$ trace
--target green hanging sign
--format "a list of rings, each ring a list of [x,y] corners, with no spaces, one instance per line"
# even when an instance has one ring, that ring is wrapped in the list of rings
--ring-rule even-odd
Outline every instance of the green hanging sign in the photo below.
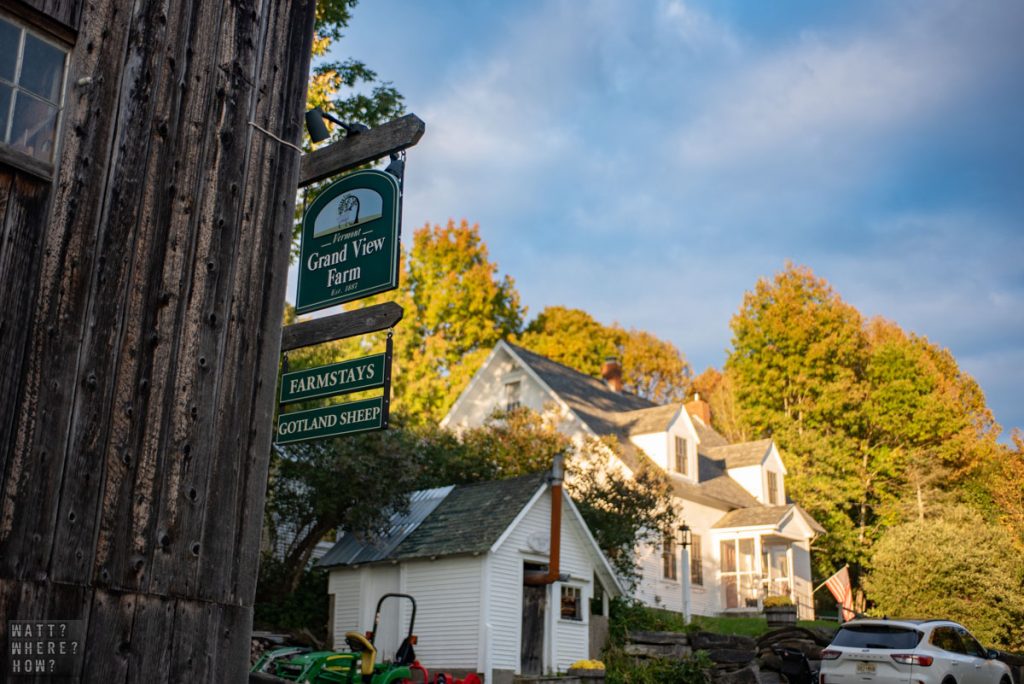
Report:
[[[352,173],[331,184],[313,202],[304,213],[300,249],[300,259],[295,312],[301,314],[344,303],[396,288],[398,284],[398,276],[401,194],[397,179],[386,171],[364,170]]]
[[[386,428],[388,413],[384,396],[349,402],[308,410],[280,414],[275,444],[283,444]]]
[[[282,374],[279,404],[283,404],[369,389],[383,387],[386,381],[385,372],[386,354],[378,354],[361,358]]]

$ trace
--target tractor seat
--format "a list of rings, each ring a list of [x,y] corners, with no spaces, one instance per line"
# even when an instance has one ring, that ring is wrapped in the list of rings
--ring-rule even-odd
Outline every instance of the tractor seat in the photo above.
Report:
[[[411,665],[416,659],[415,653],[413,647],[416,642],[416,636],[407,636],[402,642],[395,654],[395,664],[400,665]]]

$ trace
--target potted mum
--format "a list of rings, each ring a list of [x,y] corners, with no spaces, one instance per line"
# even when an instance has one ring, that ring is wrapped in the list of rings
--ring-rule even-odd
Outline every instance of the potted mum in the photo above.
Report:
[[[782,627],[795,625],[797,615],[796,610],[796,606],[788,596],[768,596],[763,601],[763,608],[767,621],[769,627]]]

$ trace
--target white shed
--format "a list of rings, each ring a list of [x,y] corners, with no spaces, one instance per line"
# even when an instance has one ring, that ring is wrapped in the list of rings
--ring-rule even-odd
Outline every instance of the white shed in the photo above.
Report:
[[[415,625],[417,659],[430,671],[477,672],[488,682],[509,682],[514,674],[540,674],[566,670],[574,661],[595,656],[591,644],[607,626],[608,599],[622,594],[617,578],[570,498],[563,493],[559,530],[560,545],[559,580],[547,585],[526,586],[525,574],[547,569],[553,520],[548,472],[508,480],[445,487],[413,493],[409,513],[392,517],[390,529],[382,538],[361,541],[346,535],[318,563],[330,569],[328,590],[332,600],[334,648],[344,649],[344,632],[370,630],[378,597],[389,592],[412,594],[417,602]],[[409,618],[408,602],[388,601],[385,605],[376,644],[383,657],[393,654],[406,630]]]

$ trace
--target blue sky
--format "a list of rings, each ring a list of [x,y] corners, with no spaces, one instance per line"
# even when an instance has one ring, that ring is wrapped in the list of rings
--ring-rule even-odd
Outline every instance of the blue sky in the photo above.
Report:
[[[362,0],[335,56],[360,58],[405,94],[408,109],[427,121],[427,134],[407,159],[404,234],[425,224],[465,218],[477,224],[502,272],[512,274],[532,317],[548,304],[582,308],[604,322],[645,329],[676,343],[696,371],[722,366],[730,340],[729,320],[759,277],[770,277],[790,261],[810,267],[866,316],[880,315],[953,351],[961,366],[978,380],[1005,431],[1024,423],[1024,127],[1024,3],[1005,0],[706,2],[667,0],[460,1]]]

